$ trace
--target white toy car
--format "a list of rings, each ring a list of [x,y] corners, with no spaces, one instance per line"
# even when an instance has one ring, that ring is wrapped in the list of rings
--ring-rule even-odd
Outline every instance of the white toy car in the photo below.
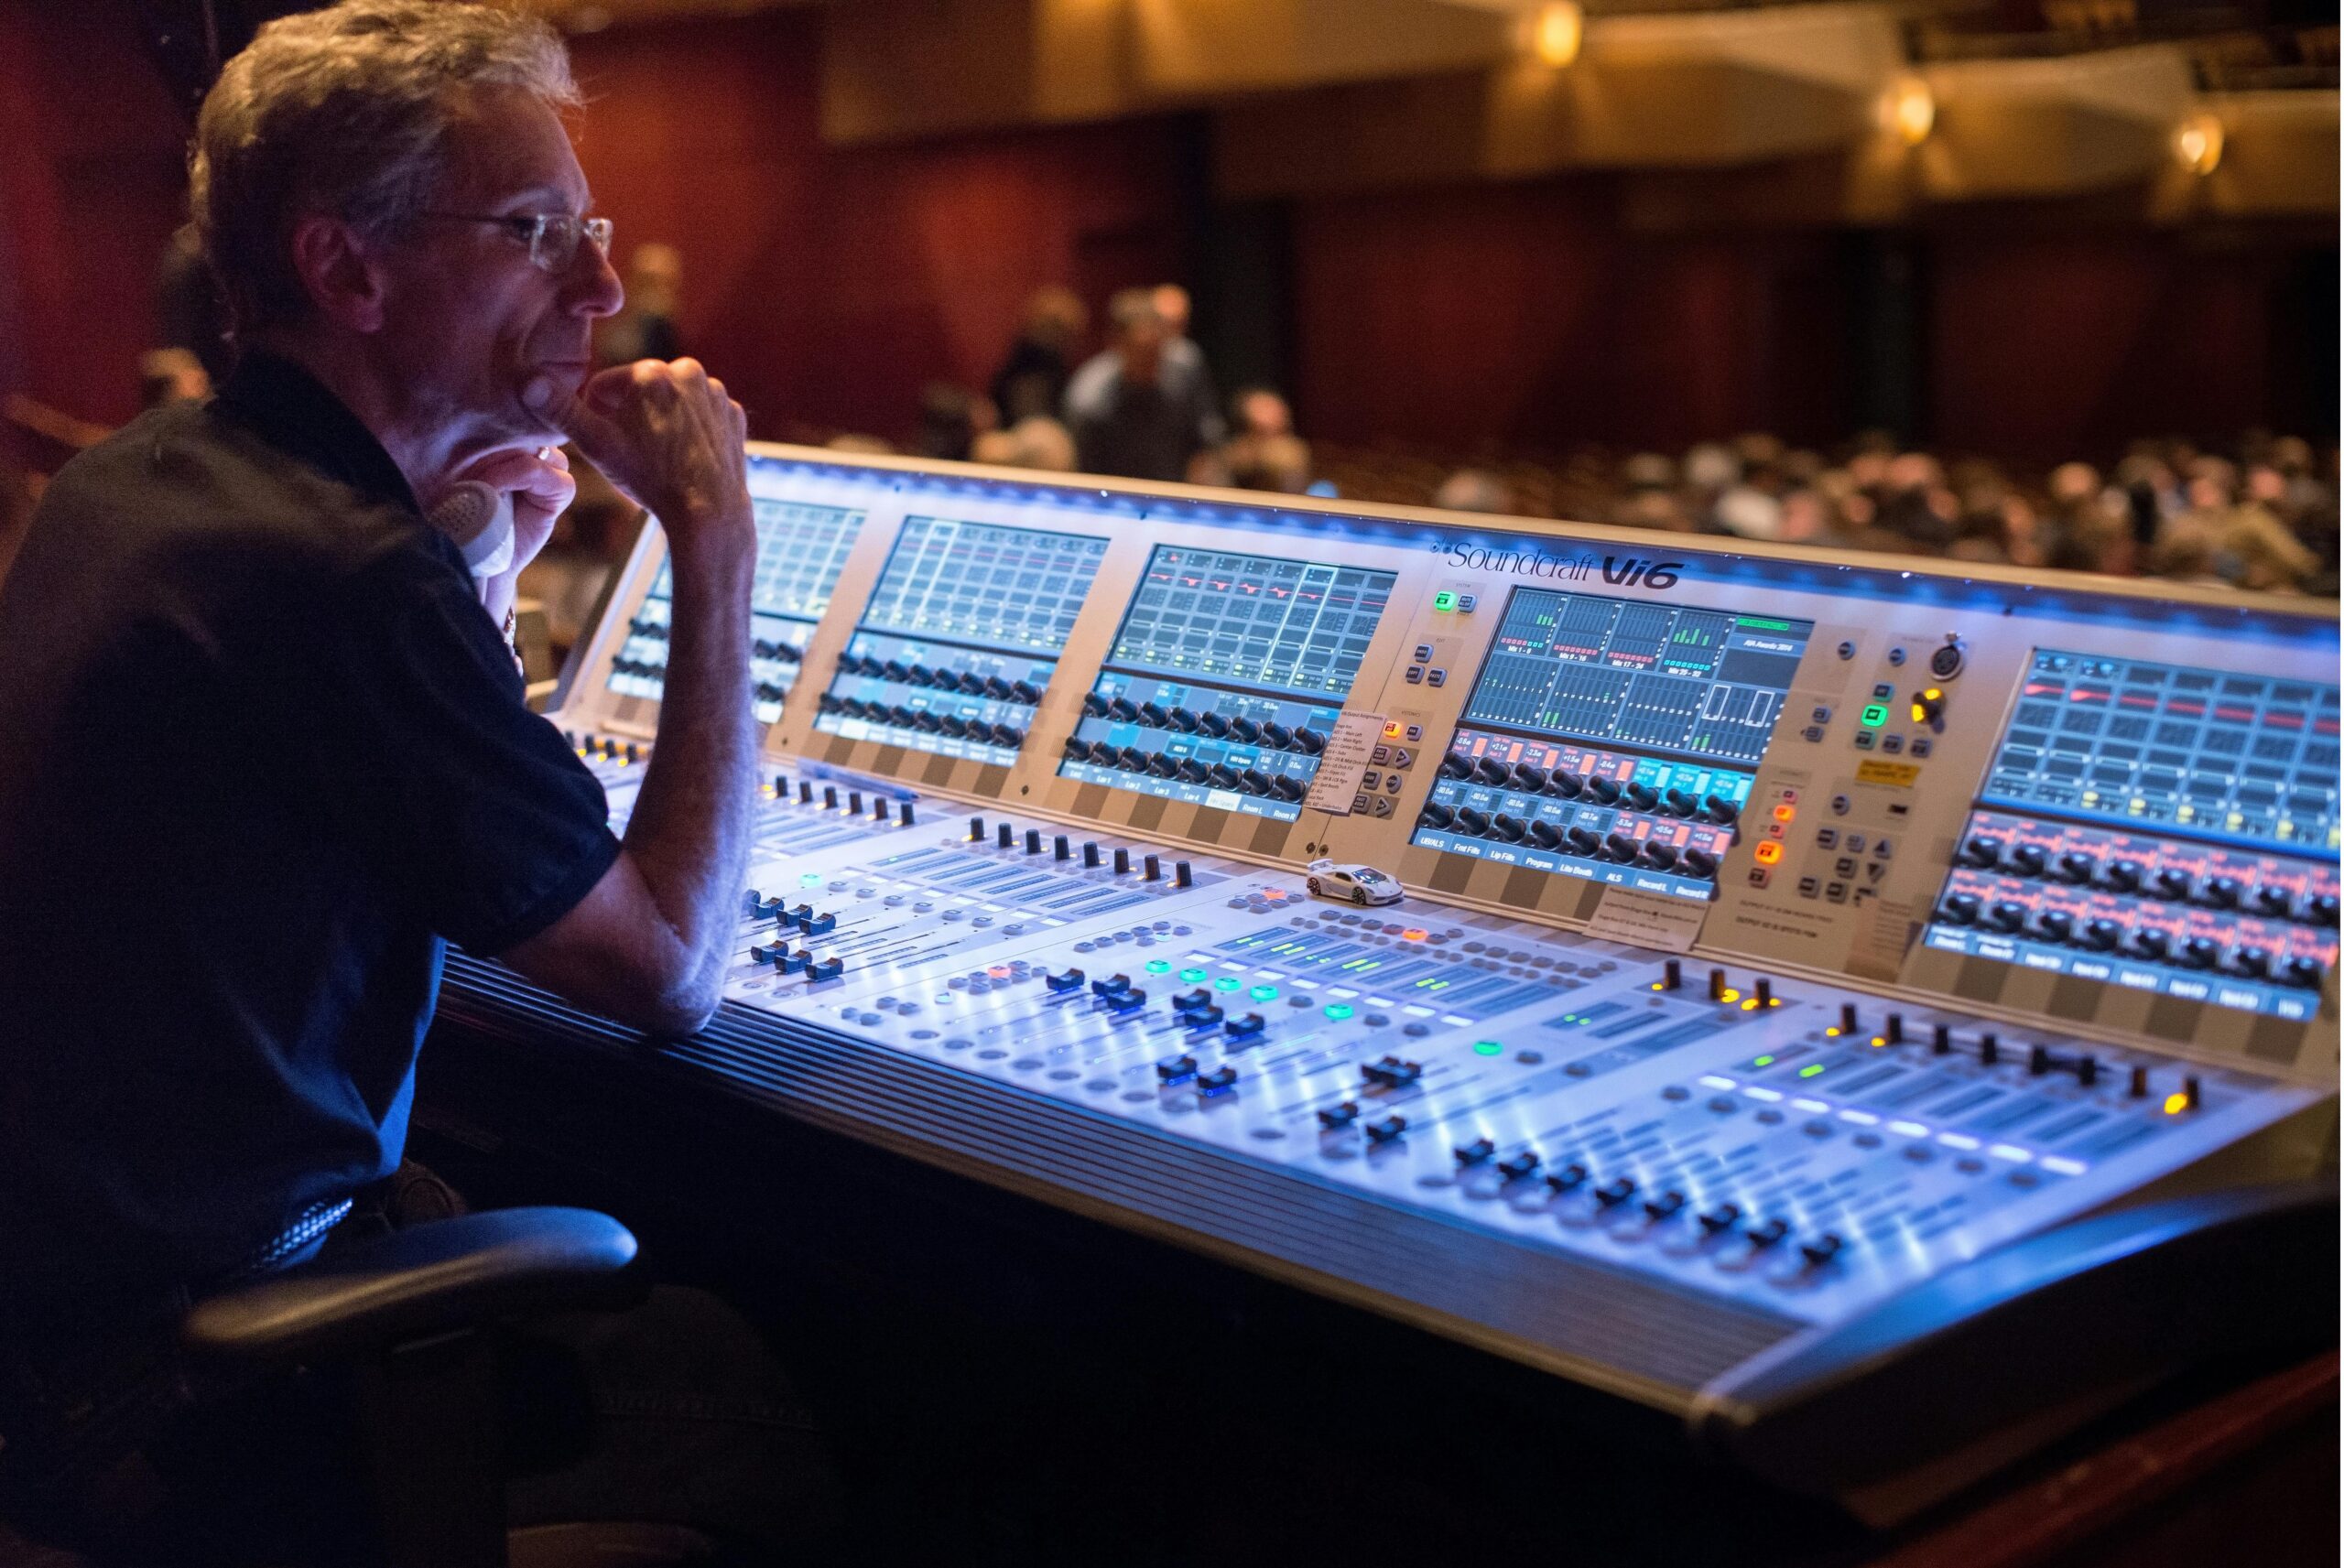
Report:
[[[1311,861],[1306,886],[1312,896],[1360,905],[1380,905],[1398,903],[1403,896],[1403,889],[1396,880],[1373,868],[1360,864],[1339,865],[1329,859]]]

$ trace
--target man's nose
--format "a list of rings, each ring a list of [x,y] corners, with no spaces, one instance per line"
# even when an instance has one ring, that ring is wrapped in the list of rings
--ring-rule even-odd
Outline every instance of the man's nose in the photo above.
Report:
[[[591,237],[581,236],[567,286],[570,295],[570,307],[574,312],[591,318],[607,317],[615,314],[624,303],[624,287],[604,249]]]

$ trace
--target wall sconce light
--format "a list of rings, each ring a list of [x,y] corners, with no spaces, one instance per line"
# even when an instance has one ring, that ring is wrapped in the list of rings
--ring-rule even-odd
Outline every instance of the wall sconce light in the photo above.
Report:
[[[2218,168],[2223,156],[2225,138],[2224,127],[2219,118],[2212,113],[2199,112],[2187,116],[2176,130],[2173,144],[2175,156],[2185,168],[2199,177],[2210,176]]]
[[[1917,146],[1928,137],[1934,126],[1936,109],[1934,95],[1926,79],[1916,73],[1906,73],[1894,78],[1883,92],[1879,102],[1879,120],[1883,129],[1893,134],[1907,146]]]
[[[1548,0],[1525,17],[1524,43],[1525,51],[1546,67],[1558,70],[1571,65],[1579,57],[1583,40],[1584,13],[1577,0]]]

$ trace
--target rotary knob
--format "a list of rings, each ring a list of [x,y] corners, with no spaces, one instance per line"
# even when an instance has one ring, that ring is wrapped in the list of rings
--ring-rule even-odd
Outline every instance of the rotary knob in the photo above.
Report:
[[[2013,847],[2008,857],[2012,870],[2015,874],[2031,878],[2041,876],[2046,869],[2048,859],[2046,851],[2039,845],[2023,842]]]
[[[2069,851],[2061,855],[2056,866],[2057,874],[2063,880],[2071,883],[2083,884],[2091,882],[2098,870],[2099,862],[2090,855],[2075,851]]]
[[[1156,702],[1148,702],[1141,705],[1138,710],[1138,721],[1144,725],[1152,728],[1165,728],[1168,726],[1168,711]]]
[[[1962,847],[1962,856],[1969,865],[1981,869],[1990,869],[1999,864],[2003,848],[2002,839],[1985,835],[1970,837]]]
[[[1262,733],[1260,726],[1253,720],[1245,717],[1240,716],[1230,719],[1228,733],[1231,737],[1243,742],[1251,743],[1256,741]]]
[[[1483,783],[1493,785],[1503,784],[1511,773],[1505,764],[1492,757],[1483,757],[1475,765],[1473,772],[1476,778]]]
[[[1501,812],[1493,817],[1491,826],[1491,835],[1503,842],[1519,842],[1527,832],[1527,825],[1521,817]]]
[[[1587,782],[1587,790],[1601,803],[1608,805],[1617,802],[1622,794],[1622,788],[1616,781],[1601,776],[1590,776]]]
[[[1982,903],[1977,895],[1966,892],[1956,892],[1946,896],[1939,907],[1939,916],[1949,923],[1963,925],[1974,925],[1979,918]]]
[[[1528,831],[1530,838],[1540,847],[1550,849],[1557,848],[1562,841],[1562,833],[1555,825],[1543,819],[1531,821]]]
[[[1492,823],[1489,815],[1470,807],[1457,809],[1455,816],[1456,826],[1462,830],[1478,837],[1486,834]]]
[[[1455,815],[1451,808],[1438,802],[1428,802],[1420,812],[1416,826],[1436,829],[1445,828],[1454,820]]]
[[[2024,905],[2011,900],[1995,903],[1987,912],[1989,922],[2004,933],[2018,934],[2025,925],[2027,911]]]
[[[1584,793],[1585,781],[1578,774],[1556,770],[1550,773],[1544,790],[1547,795],[1565,799],[1577,799]]]
[[[1460,752],[1451,752],[1445,756],[1439,767],[1439,773],[1442,777],[1454,780],[1463,780],[1472,775],[1475,770],[1474,760]]]
[[[1228,719],[1217,712],[1203,712],[1199,715],[1198,726],[1200,732],[1217,738],[1225,737],[1230,731],[1230,723]]]
[[[1512,770],[1509,781],[1513,787],[1525,792],[1536,793],[1543,791],[1548,777],[1546,770],[1526,762],[1515,764]]]

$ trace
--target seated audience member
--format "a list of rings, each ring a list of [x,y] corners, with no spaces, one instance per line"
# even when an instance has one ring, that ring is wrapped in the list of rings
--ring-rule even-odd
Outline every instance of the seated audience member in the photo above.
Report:
[[[1007,427],[1036,415],[1056,418],[1062,407],[1069,378],[1072,351],[1087,329],[1090,315],[1080,299],[1066,287],[1052,286],[1036,291],[1026,302],[1024,323],[988,389],[1001,422]]]
[[[1242,436],[1230,441],[1221,450],[1228,468],[1228,482],[1234,488],[1293,494],[1307,493],[1313,479],[1309,446],[1290,434]]]
[[[1048,471],[1069,472],[1075,470],[1075,449],[1072,438],[1061,423],[1046,416],[1036,415],[1019,420],[1007,430],[990,431],[975,438],[971,459],[982,463]]]
[[[1264,437],[1292,436],[1295,432],[1290,405],[1282,395],[1268,387],[1255,386],[1243,389],[1231,398],[1231,424],[1233,439],[1248,436]]]
[[[71,460],[47,487],[0,596],[0,1516],[112,1564],[374,1562],[316,1381],[290,1376],[222,1403],[188,1399],[173,1346],[187,1303],[331,1249],[358,1218],[386,1219],[445,951],[452,941],[634,1028],[682,1035],[711,1016],[732,942],[757,769],[747,621],[756,555],[739,406],[692,360],[591,372],[590,331],[622,298],[561,114],[581,103],[559,35],[539,19],[446,0],[352,0],[266,24],[202,103],[190,171],[194,219],[230,305],[242,359],[216,399],[157,407]],[[711,1298],[661,1290],[634,1314],[519,1328],[556,1382],[592,1400],[585,1468],[534,1476],[510,1493],[514,1523],[625,1519],[698,1524],[767,1558],[811,1561],[830,1482],[808,1418],[748,1327]],[[667,527],[677,625],[657,743],[623,840],[611,832],[603,792],[557,730],[527,710],[511,639],[515,582],[571,498],[565,438]],[[512,524],[511,549],[471,557],[429,519],[459,484],[478,484]],[[137,975],[125,984],[122,889],[136,888]]]
[[[1110,347],[1079,370],[1067,393],[1068,427],[1074,438],[1082,471],[1145,480],[1177,481],[1186,477],[1192,456],[1212,443],[1207,430],[1219,423],[1205,383],[1194,369],[1184,370],[1167,357],[1167,329],[1149,291],[1135,288],[1119,293],[1109,305],[1113,339]]]
[[[1459,470],[1442,482],[1433,498],[1433,505],[1454,511],[1497,514],[1513,514],[1516,503],[1514,492],[1502,477],[1485,470],[1469,468]]]

